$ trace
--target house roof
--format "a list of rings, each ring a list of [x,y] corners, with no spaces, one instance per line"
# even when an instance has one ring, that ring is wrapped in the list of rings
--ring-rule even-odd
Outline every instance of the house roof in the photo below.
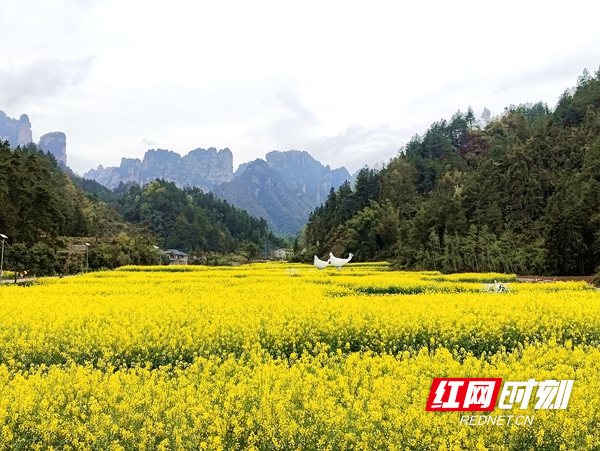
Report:
[[[174,249],[170,249],[166,251],[165,254],[169,254],[170,253],[179,256],[186,256],[188,255],[178,250]]]

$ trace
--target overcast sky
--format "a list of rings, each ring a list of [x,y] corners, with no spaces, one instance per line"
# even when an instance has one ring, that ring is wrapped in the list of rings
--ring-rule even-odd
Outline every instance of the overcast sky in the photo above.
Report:
[[[486,105],[495,116],[510,104],[543,101],[554,107],[562,91],[572,86],[585,67],[593,73],[600,67],[600,35],[597,24],[600,8],[597,0],[575,0],[557,4],[526,0],[495,2],[469,1],[301,1],[293,2],[261,0],[247,1],[9,0],[0,2],[0,110],[17,119],[24,112],[31,118],[34,140],[53,130],[67,133],[68,164],[79,174],[99,165],[118,165],[122,156],[142,158],[148,148],[164,148],[184,154],[195,148],[231,148],[235,165],[260,157],[272,150],[306,150],[325,165],[345,166],[352,172],[367,164],[390,159],[415,133],[423,133],[431,123],[472,105],[478,117]]]

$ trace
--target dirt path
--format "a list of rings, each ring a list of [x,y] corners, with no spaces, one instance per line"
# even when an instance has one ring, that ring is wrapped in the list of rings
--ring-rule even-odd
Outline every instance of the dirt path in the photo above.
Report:
[[[32,283],[38,280],[38,278],[36,277],[28,277],[26,278],[21,278],[17,279],[17,284],[25,284]],[[68,278],[75,277],[79,274],[74,274],[76,275],[56,276],[43,277],[43,279],[60,278]],[[3,279],[0,283],[1,284],[14,284],[14,279]]]
[[[31,278],[18,278],[16,284],[21,284],[33,282],[37,280],[37,278],[33,277],[29,277]],[[0,281],[1,284],[13,284],[15,283],[14,279],[4,279]]]

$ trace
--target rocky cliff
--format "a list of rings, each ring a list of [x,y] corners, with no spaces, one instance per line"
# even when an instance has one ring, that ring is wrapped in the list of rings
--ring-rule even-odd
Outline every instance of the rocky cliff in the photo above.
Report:
[[[56,159],[60,167],[67,168],[66,139],[66,135],[61,132],[52,132],[41,136],[38,146],[41,149],[45,152],[50,152]]]
[[[113,189],[119,186],[121,182],[125,184],[132,182],[139,183],[139,172],[141,165],[141,161],[138,159],[122,158],[121,163],[119,167],[109,167],[105,168],[100,164],[96,170],[93,169],[84,174],[84,178],[94,180],[108,188]]]
[[[286,182],[297,195],[305,195],[311,203],[315,207],[324,202],[329,194],[331,187],[337,188],[343,181],[352,179],[345,167],[340,168],[332,171],[329,165],[324,166],[305,151],[290,150],[285,152],[273,151],[266,155],[266,160],[270,167],[278,171],[283,175]]]
[[[0,111],[0,141],[9,140],[11,147],[24,146],[33,142],[32,136],[31,123],[27,115],[23,113],[18,120],[10,118],[2,111]],[[66,135],[61,132],[52,132],[41,136],[38,147],[45,152],[50,152],[56,159],[60,167],[67,170]]]
[[[214,148],[207,149],[195,149],[183,157],[174,152],[162,149],[152,149],[147,151],[143,160],[123,158],[119,167],[109,167],[105,168],[101,165],[95,170],[91,170],[84,174],[85,178],[92,179],[111,189],[116,188],[120,183],[135,182],[143,186],[158,178],[173,182],[179,187],[190,186],[196,186],[207,192],[213,189],[215,185],[229,181],[233,178],[233,156],[230,150],[226,148],[218,151]]]
[[[192,151],[182,158],[179,167],[178,179],[182,185],[191,186],[199,186],[205,191],[208,191],[202,187],[213,187],[221,183],[230,181],[233,177],[233,156],[231,151],[227,148],[218,151],[214,148],[209,148],[208,150],[198,149]]]
[[[27,115],[23,113],[18,120],[9,117],[2,111],[0,111],[0,141],[8,140],[11,146],[12,147],[23,146],[33,142],[32,137],[31,124]]]

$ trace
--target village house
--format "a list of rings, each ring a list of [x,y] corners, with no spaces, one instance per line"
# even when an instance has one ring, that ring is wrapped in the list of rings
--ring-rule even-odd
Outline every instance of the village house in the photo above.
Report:
[[[188,255],[178,250],[173,249],[169,249],[164,253],[169,257],[170,263],[170,265],[187,265],[188,263]]]
[[[277,249],[271,253],[271,257],[275,259],[282,260],[287,260],[292,254],[293,256],[293,252],[291,249],[287,249],[279,248],[281,249]]]

